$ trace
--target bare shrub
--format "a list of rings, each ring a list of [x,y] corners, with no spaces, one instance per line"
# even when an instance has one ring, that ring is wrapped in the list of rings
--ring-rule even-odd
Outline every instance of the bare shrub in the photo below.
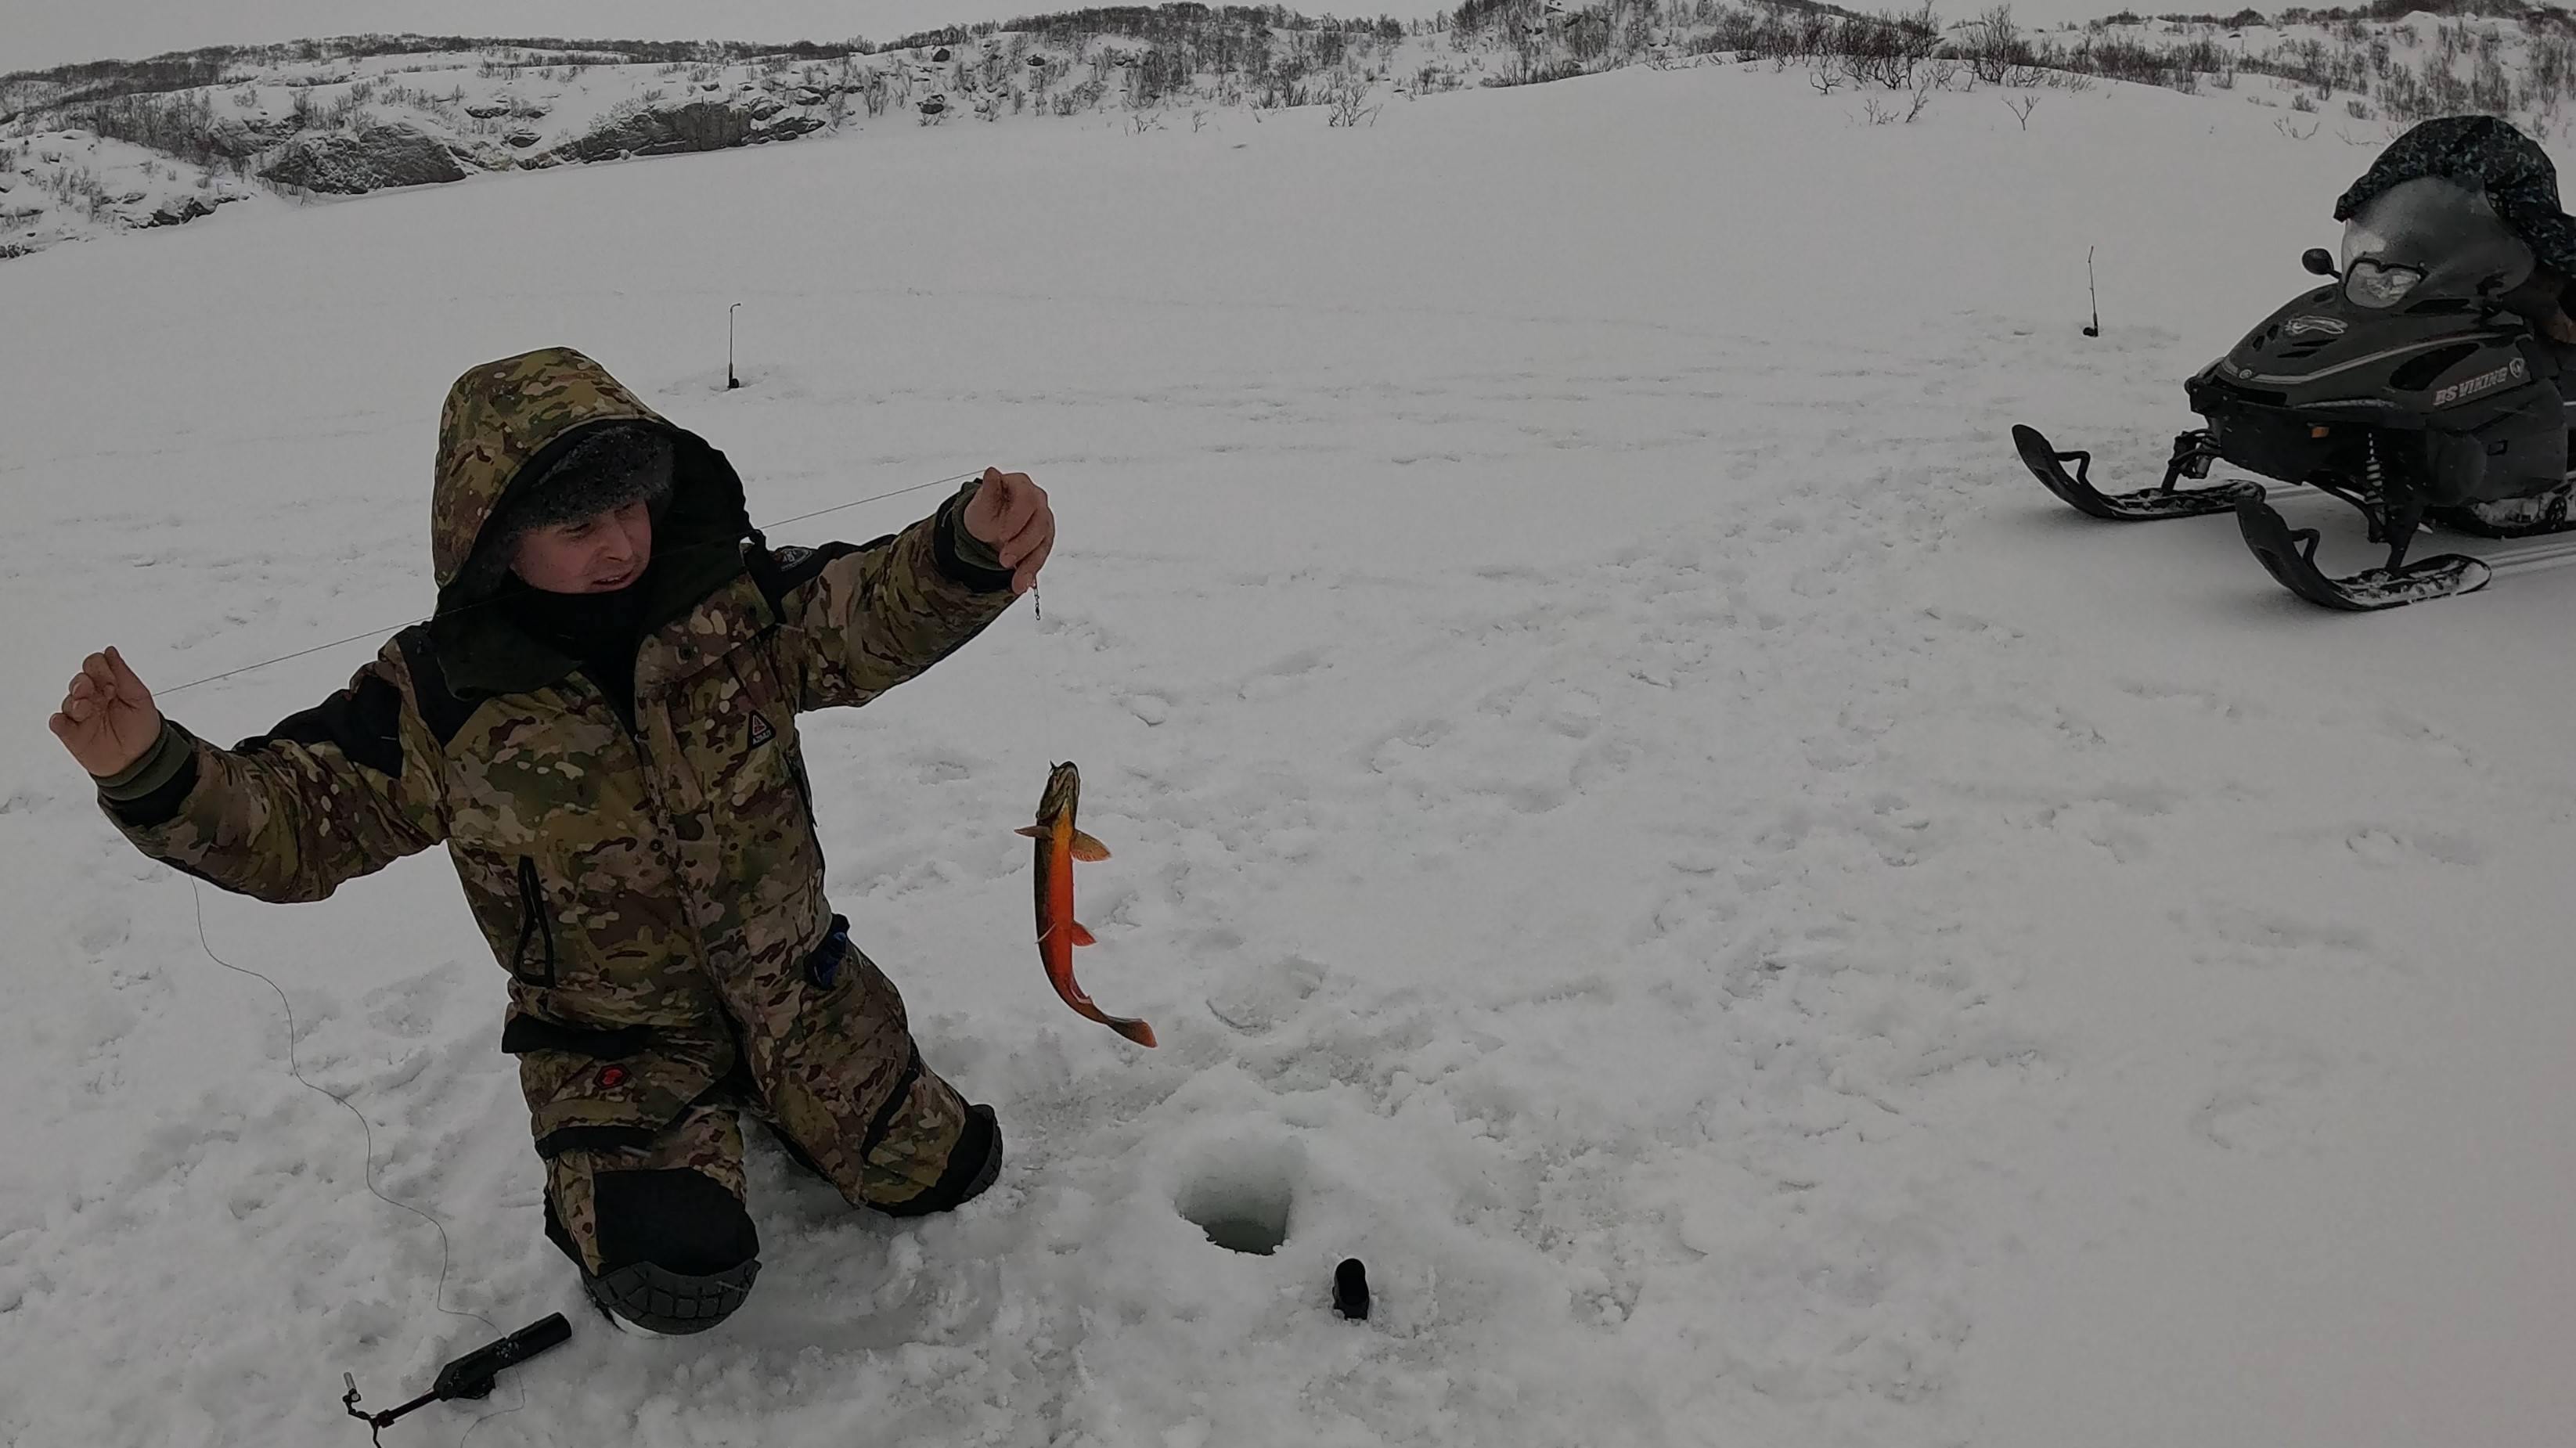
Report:
[[[1364,119],[1372,125],[1381,105],[1368,103],[1369,90],[1366,84],[1345,74],[1327,90],[1325,98],[1328,109],[1328,126],[1336,128],[1356,128]]]
[[[1883,12],[1873,17],[1849,17],[1834,28],[1825,42],[1842,71],[1856,84],[1877,83],[1890,90],[1911,90],[1916,84],[1918,71],[1938,53],[1941,43],[1937,14],[1928,0],[1920,8],[1902,13]]]
[[[2027,66],[2031,50],[2013,17],[2010,4],[1997,4],[1967,25],[1960,52],[1977,80],[1990,84],[2006,84],[2015,72]]]

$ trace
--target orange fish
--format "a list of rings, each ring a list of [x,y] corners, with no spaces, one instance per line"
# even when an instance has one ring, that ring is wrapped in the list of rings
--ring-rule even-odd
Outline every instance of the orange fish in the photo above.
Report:
[[[1080,1015],[1105,1025],[1137,1044],[1153,1048],[1157,1041],[1151,1027],[1142,1020],[1114,1017],[1103,1012],[1073,978],[1072,948],[1096,944],[1094,936],[1073,916],[1072,864],[1076,860],[1091,862],[1110,858],[1110,852],[1095,839],[1079,830],[1075,822],[1080,785],[1077,766],[1069,762],[1053,766],[1033,824],[1015,832],[1035,839],[1037,943],[1047,977],[1061,998]]]

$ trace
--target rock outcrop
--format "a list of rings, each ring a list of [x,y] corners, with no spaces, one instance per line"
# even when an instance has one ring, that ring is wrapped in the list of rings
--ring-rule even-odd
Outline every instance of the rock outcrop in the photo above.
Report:
[[[818,118],[784,114],[784,107],[770,97],[762,96],[747,102],[703,99],[677,104],[628,109],[604,118],[588,132],[556,149],[555,155],[567,161],[592,162],[628,156],[652,156],[725,149],[799,136],[823,127]]]
[[[213,213],[221,202],[236,198],[221,196],[189,195],[166,201],[150,213],[145,222],[146,227],[178,225]]]
[[[301,138],[291,143],[260,174],[281,185],[334,194],[358,194],[393,187],[448,182],[463,179],[467,172],[447,144],[407,125],[372,124],[350,131]]]

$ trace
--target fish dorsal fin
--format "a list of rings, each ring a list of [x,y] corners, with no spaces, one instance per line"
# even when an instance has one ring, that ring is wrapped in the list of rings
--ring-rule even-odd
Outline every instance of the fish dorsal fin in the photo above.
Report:
[[[1111,858],[1110,851],[1095,838],[1077,829],[1073,834],[1070,847],[1070,853],[1074,859],[1087,862],[1096,862]]]
[[[1019,828],[1013,832],[1022,836],[1034,838],[1046,838],[1046,832],[1033,825]]]
[[[1096,939],[1086,926],[1078,921],[1068,922],[1068,933],[1072,944],[1076,946],[1091,946],[1097,943]]]

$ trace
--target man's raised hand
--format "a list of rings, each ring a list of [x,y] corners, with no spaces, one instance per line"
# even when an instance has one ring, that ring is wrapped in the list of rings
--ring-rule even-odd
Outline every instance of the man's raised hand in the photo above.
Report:
[[[988,466],[974,496],[969,500],[960,521],[970,535],[994,548],[1003,567],[1013,573],[1011,588],[1014,595],[1029,591],[1050,553],[1055,535],[1054,517],[1045,492],[1024,473],[1005,473]]]
[[[159,738],[163,721],[150,692],[112,646],[102,653],[92,653],[70,682],[59,710],[50,717],[48,726],[85,770],[97,777],[113,776],[139,760]]]

